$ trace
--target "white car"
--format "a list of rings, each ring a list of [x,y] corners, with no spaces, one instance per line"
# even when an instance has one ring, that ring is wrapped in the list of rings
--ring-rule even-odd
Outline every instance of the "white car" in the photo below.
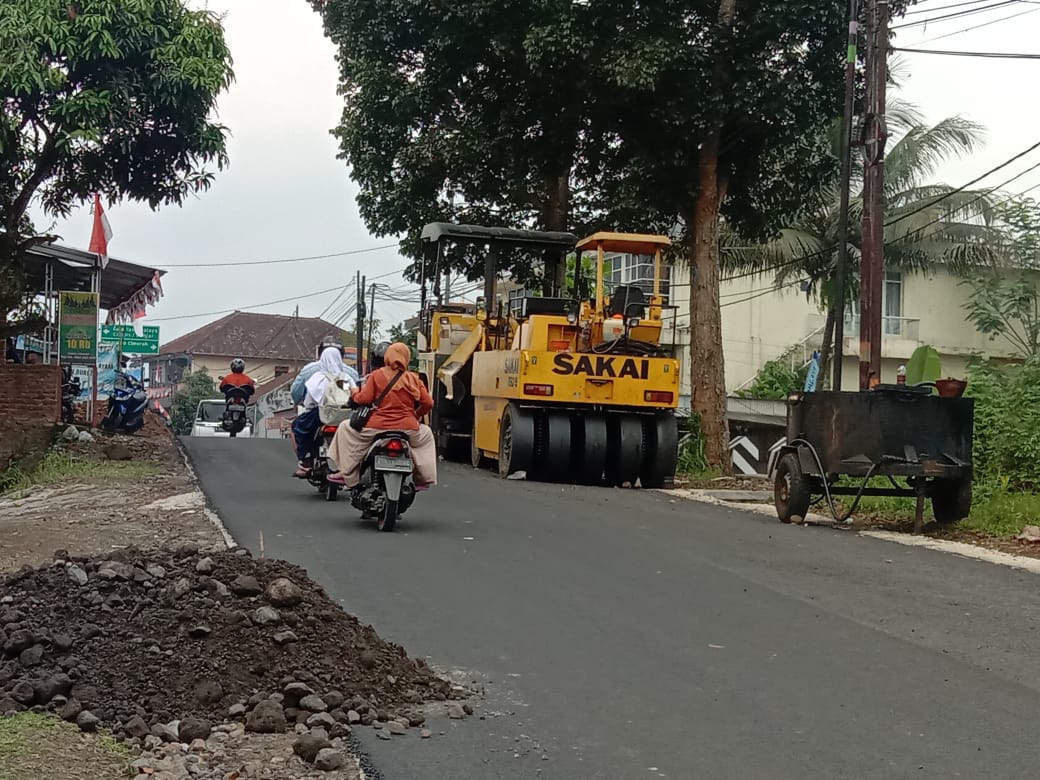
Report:
[[[199,403],[191,435],[199,437],[230,437],[229,433],[222,429],[221,425],[226,406],[225,399],[207,399]],[[236,436],[240,437],[251,437],[251,425],[247,423],[245,428]]]

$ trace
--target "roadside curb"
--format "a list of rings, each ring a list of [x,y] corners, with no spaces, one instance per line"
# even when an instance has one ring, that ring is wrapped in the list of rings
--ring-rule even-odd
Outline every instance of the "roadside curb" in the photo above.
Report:
[[[1024,556],[1019,556],[970,544],[888,531],[863,530],[855,533],[859,536],[915,547],[921,547],[966,558],[1040,574],[1040,559]],[[698,490],[682,490],[674,489],[659,491],[670,496],[736,510],[775,517],[775,510],[771,506],[723,501]],[[814,525],[834,527],[843,527],[832,519],[824,516],[810,513],[806,518],[804,525]]]
[[[202,499],[202,511],[221,535],[228,549],[239,546],[230,533],[208,499],[201,487],[200,481],[186,449],[178,436],[170,431],[176,446],[180,454],[191,480],[195,486],[195,490]]]

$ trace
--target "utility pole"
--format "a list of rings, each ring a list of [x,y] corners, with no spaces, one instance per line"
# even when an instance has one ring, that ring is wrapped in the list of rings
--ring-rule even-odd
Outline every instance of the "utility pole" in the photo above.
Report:
[[[370,288],[371,304],[368,311],[368,346],[370,353],[373,348],[374,331],[374,316],[375,294],[377,284],[374,283]]]
[[[831,301],[831,308],[835,311],[832,390],[838,391],[842,389],[845,301],[845,293],[848,258],[848,227],[851,169],[851,136],[853,120],[858,37],[858,0],[850,0],[849,7],[847,54],[845,69],[845,98],[841,129],[841,181],[836,276],[835,274],[836,300]]]
[[[366,279],[358,271],[357,280],[357,317],[355,337],[356,347],[356,367],[359,375],[364,375],[364,357],[363,359],[364,345],[365,299],[365,285]]]
[[[881,315],[884,268],[884,152],[888,132],[885,123],[889,8],[887,0],[871,0],[871,10],[868,16],[867,79],[867,100],[864,129],[864,150],[865,162],[862,231],[860,311],[860,389],[865,390],[881,379]]]
[[[451,301],[451,270],[450,265],[445,269],[444,280],[444,303],[450,305]]]

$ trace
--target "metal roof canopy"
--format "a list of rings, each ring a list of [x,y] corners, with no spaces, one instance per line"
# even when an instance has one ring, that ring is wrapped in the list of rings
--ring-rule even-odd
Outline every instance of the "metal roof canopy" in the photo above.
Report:
[[[654,255],[658,250],[662,250],[672,244],[671,240],[665,236],[660,235],[610,232],[601,231],[582,239],[576,246],[578,251],[586,251],[596,249],[602,244],[603,251],[629,253],[643,255]]]
[[[494,243],[533,248],[552,248],[566,250],[572,249],[578,240],[576,235],[564,232],[549,232],[469,225],[460,225],[439,222],[426,224],[420,238],[425,242],[435,243],[444,240],[449,240],[467,243]]]
[[[36,290],[42,294],[46,287],[46,266],[51,265],[53,275],[52,290],[91,291],[91,277],[97,267],[98,258],[95,254],[56,244],[36,246],[28,250],[25,262],[25,270]],[[110,258],[107,266],[100,274],[100,308],[109,310],[126,302],[149,283],[157,271],[162,276],[166,271]]]

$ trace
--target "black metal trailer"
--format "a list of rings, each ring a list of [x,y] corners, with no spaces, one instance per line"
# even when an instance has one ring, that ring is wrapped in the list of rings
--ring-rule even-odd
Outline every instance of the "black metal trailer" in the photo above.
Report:
[[[936,521],[941,524],[955,523],[970,513],[973,472],[972,457],[974,405],[973,398],[933,396],[931,384],[917,386],[884,385],[862,392],[833,391],[794,393],[787,401],[787,442],[781,450],[773,473],[775,506],[781,522],[804,517],[812,504],[824,499],[834,519],[842,523],[852,515],[862,496],[916,497],[915,533],[921,531],[925,498],[930,498]],[[841,516],[832,498],[837,495],[856,496],[847,512]],[[859,487],[835,484],[842,476],[862,479]],[[888,477],[889,487],[869,487],[871,477]]]

